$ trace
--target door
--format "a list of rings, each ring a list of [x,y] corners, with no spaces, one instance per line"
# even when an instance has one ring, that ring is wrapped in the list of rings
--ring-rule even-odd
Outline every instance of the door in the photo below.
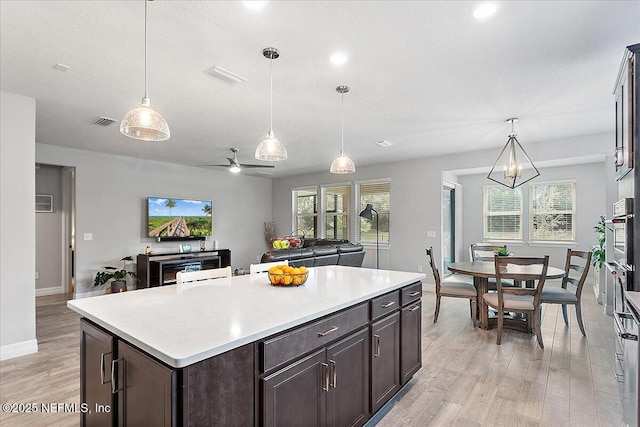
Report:
[[[324,348],[307,357],[280,370],[262,380],[263,392],[263,427],[274,427],[324,426],[326,422],[326,400],[329,387],[329,377],[328,366],[325,362],[325,349]]]
[[[372,414],[378,410],[397,392],[400,387],[400,359],[399,355],[400,333],[400,314],[396,312],[372,324],[371,329],[372,336],[371,371]]]
[[[327,362],[329,366],[329,390],[327,396],[327,422],[329,426],[339,427],[352,426],[362,426],[369,417],[369,365],[368,361],[369,349],[369,332],[366,328],[327,348]]]
[[[411,378],[421,367],[421,357],[422,353],[421,346],[421,301],[401,309],[401,335],[400,346],[401,359],[400,368],[402,385],[406,384]]]
[[[442,234],[442,245],[443,271],[447,271],[447,267],[452,263],[456,262],[455,227],[455,188],[445,184],[443,187],[442,211],[442,225],[443,229]]]
[[[175,371],[156,361],[123,342],[118,341],[118,358],[116,364],[116,368],[118,379],[116,386],[118,397],[118,418],[120,426],[154,426],[159,427],[176,425],[173,419],[177,417],[175,404],[172,400],[172,393],[175,386]]]
[[[80,359],[80,403],[86,403],[91,412],[81,413],[81,425],[105,427],[115,425],[115,412],[114,401],[111,386],[111,363],[115,349],[115,338],[111,335],[95,326],[82,318],[80,322],[81,332]]]

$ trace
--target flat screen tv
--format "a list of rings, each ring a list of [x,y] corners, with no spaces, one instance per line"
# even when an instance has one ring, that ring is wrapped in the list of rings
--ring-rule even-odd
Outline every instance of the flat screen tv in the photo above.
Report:
[[[160,197],[148,197],[148,236],[151,237],[165,239],[199,239],[212,235],[212,201],[195,200]]]

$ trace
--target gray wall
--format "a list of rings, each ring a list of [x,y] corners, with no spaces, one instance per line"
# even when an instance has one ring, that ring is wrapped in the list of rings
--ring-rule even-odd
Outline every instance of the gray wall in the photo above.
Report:
[[[35,259],[35,176],[34,172],[35,154],[35,99],[4,92],[0,92],[0,228],[1,232],[0,247],[0,360],[37,351],[37,344],[35,330],[35,288],[34,281]]]
[[[177,252],[178,242],[158,242],[146,236],[146,205],[148,196],[189,198],[213,201],[213,239],[206,242],[207,249],[212,249],[214,240],[218,240],[220,247],[231,249],[233,267],[248,267],[265,251],[264,222],[271,220],[272,186],[270,179],[231,174],[225,171],[214,171],[198,168],[41,144],[36,144],[36,160],[41,163],[76,167],[76,260],[77,294],[86,294],[97,291],[93,286],[93,278],[102,265],[118,265],[119,258],[144,252],[145,246],[150,243],[154,252]],[[83,240],[85,233],[91,233],[94,240]]]
[[[40,275],[36,277],[36,289],[60,288],[64,286],[62,278],[63,246],[63,220],[64,220],[62,199],[62,168],[48,165],[42,165],[35,170],[36,194],[47,194],[53,196],[53,213],[36,213],[35,217],[36,243],[36,264],[35,271]]]
[[[368,166],[359,166],[356,158],[357,173],[346,177],[333,175],[327,172],[286,177],[275,179],[273,185],[273,217],[278,230],[288,230],[291,226],[291,188],[337,182],[344,182],[346,178],[353,181],[385,177],[391,178],[391,243],[388,255],[388,264],[381,262],[381,266],[396,270],[416,271],[420,265],[426,273],[427,262],[424,250],[426,246],[433,246],[439,261],[441,257],[440,251],[441,241],[441,195],[442,175],[444,171],[480,167],[491,167],[500,149],[495,149],[479,151]],[[614,133],[598,134],[523,145],[534,162],[572,158],[591,155],[607,155],[607,168],[613,164],[610,154],[614,145]],[[612,189],[605,182],[598,184],[606,188],[607,215],[610,211],[610,205],[615,199],[615,184]],[[436,231],[436,238],[426,238],[426,231]],[[608,182],[616,183],[613,174],[607,170]],[[526,135],[521,135],[521,142],[526,142]],[[432,281],[431,276],[427,274],[427,281]]]
[[[505,242],[512,253],[521,256],[529,256],[550,255],[550,265],[563,268],[568,247],[578,250],[590,250],[593,245],[597,243],[597,237],[593,229],[602,214],[606,216],[608,208],[605,183],[607,178],[606,169],[609,164],[601,162],[577,165],[569,165],[561,167],[540,168],[541,176],[531,182],[540,181],[575,180],[576,184],[576,239],[575,244],[552,244],[528,243],[529,229],[528,217],[529,209],[529,187],[527,183],[522,186],[523,209],[523,240],[520,244]],[[463,234],[463,260],[469,260],[469,247],[471,243],[483,242],[483,187],[492,184],[486,180],[486,174],[461,176],[458,180],[462,187],[462,193],[464,208],[462,212]]]

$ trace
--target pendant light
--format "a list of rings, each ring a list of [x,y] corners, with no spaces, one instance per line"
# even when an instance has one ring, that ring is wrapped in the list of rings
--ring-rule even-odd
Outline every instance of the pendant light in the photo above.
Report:
[[[336,91],[341,94],[342,101],[341,140],[341,147],[340,154],[332,163],[330,167],[330,173],[339,174],[347,174],[355,172],[355,166],[353,161],[348,157],[344,155],[344,94],[349,92],[349,87],[344,85],[336,87]]]
[[[144,66],[145,72],[144,77],[145,93],[141,103],[136,107],[127,112],[121,122],[120,129],[122,134],[131,138],[146,141],[163,141],[169,139],[170,135],[170,131],[167,123],[161,114],[151,107],[150,101],[147,94],[147,0],[145,0],[144,46]]]
[[[270,60],[270,129],[267,135],[259,144],[255,153],[255,158],[259,160],[272,161],[281,161],[287,159],[287,152],[285,146],[275,136],[273,130],[273,87],[272,68],[273,60],[279,58],[279,52],[276,48],[268,47],[263,50],[263,56]]]
[[[518,187],[527,182],[540,175],[538,170],[533,163],[517,139],[514,130],[514,123],[519,120],[516,118],[511,118],[506,121],[511,123],[511,131],[506,144],[500,153],[489,173],[486,178],[512,189]],[[523,168],[523,158],[526,163]],[[501,172],[499,165],[503,166]]]

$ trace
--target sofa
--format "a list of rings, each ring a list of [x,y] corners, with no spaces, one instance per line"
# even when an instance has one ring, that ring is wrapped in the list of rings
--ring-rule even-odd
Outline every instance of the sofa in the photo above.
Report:
[[[261,263],[272,262],[288,261],[290,265],[297,267],[302,266],[311,267],[331,265],[339,265],[361,267],[365,253],[363,246],[359,244],[352,243],[347,240],[323,239],[318,239],[312,238],[303,240],[302,248],[275,250],[262,254]]]

